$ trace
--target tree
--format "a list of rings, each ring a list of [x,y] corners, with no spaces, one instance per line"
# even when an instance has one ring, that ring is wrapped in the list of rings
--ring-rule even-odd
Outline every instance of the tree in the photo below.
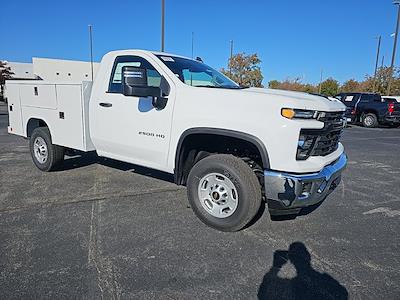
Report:
[[[247,55],[244,53],[238,53],[229,59],[228,66],[227,70],[223,68],[221,70],[222,73],[230,78],[237,83],[242,86],[255,87],[263,87],[262,82],[263,78],[259,64],[261,63],[261,61],[256,54]]]
[[[339,89],[339,82],[336,80],[332,78],[329,78],[327,79],[321,83],[321,94],[328,96],[334,96],[338,93]]]
[[[343,83],[343,84],[340,88],[341,92],[362,92],[363,90],[363,88],[362,83],[359,82],[353,79],[350,79]]]
[[[311,84],[304,84],[303,87],[302,91],[308,93],[317,93],[317,87]]]
[[[296,78],[294,79],[287,79],[281,82],[277,80],[273,80],[269,82],[268,87],[274,89],[278,89],[296,91],[304,92],[309,93],[316,93],[317,89],[314,85],[310,84],[304,84],[302,83],[300,78]]]
[[[3,61],[0,61],[0,83],[2,86],[5,82],[5,80],[12,78],[13,73],[14,74],[9,66],[7,66],[7,63]]]
[[[7,64],[6,62],[0,61],[0,98],[3,98],[3,92],[4,88],[5,80],[12,78],[13,73],[14,74],[11,70],[11,69]]]
[[[279,86],[279,89],[285,90],[296,91],[303,91],[304,87],[305,86],[301,83],[301,79],[300,78],[296,78],[294,79],[287,79],[281,82]]]
[[[379,93],[384,96],[387,92],[388,84],[390,76],[390,67],[382,67],[377,70],[375,85],[375,92]],[[391,95],[400,95],[400,70],[396,68],[393,71],[393,76],[391,88]],[[372,92],[374,89],[374,75],[366,75],[365,80],[362,84],[363,84],[364,91]]]
[[[277,80],[272,80],[268,82],[268,87],[271,89],[279,89],[279,87],[281,83]]]

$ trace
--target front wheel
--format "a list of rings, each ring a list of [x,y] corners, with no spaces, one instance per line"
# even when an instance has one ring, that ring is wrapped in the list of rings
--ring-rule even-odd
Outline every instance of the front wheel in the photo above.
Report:
[[[261,203],[261,188],[257,177],[249,166],[241,159],[230,155],[218,154],[206,157],[194,165],[189,174],[187,183],[188,197],[192,209],[202,222],[209,226],[222,231],[237,231],[241,229],[251,221],[259,210]]]
[[[363,126],[369,128],[374,128],[378,126],[378,120],[375,114],[371,113],[368,113],[363,116],[362,121]]]
[[[50,132],[47,127],[39,127],[34,129],[30,138],[30,151],[33,161],[37,168],[43,171],[51,171],[63,162],[64,158],[64,147],[52,144]]]

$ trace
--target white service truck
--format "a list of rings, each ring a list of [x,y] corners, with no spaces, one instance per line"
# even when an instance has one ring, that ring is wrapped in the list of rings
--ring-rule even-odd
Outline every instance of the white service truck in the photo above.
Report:
[[[7,81],[6,90],[9,103],[9,133],[29,138],[31,155],[35,165],[42,171],[51,171],[62,163],[66,149],[74,149],[82,151],[96,151],[97,155],[164,171],[173,174],[176,184],[187,186],[189,202],[196,215],[206,224],[219,230],[228,231],[238,231],[251,221],[258,211],[263,200],[267,201],[271,215],[296,214],[303,208],[320,203],[338,184],[347,161],[343,146],[339,141],[345,122],[344,118],[345,106],[339,101],[311,94],[258,88],[244,88],[200,61],[170,54],[138,50],[112,51],[104,56],[94,82],[68,83],[55,83],[43,81]]]

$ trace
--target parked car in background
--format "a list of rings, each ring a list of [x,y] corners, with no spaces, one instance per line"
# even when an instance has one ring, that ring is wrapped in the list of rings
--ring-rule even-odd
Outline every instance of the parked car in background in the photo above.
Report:
[[[376,127],[380,124],[383,124],[393,126],[400,126],[400,103],[397,103],[395,99],[387,99],[385,102],[380,95],[375,93],[340,93],[335,97],[346,105],[346,113],[345,115],[348,123],[360,123],[365,127]]]
[[[400,96],[382,96],[382,100],[385,102],[399,102],[400,104]]]

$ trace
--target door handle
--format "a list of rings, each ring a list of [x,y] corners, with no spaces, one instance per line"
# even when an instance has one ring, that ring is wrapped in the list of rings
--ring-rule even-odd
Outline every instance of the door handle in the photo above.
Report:
[[[109,103],[100,102],[99,105],[103,107],[110,108],[108,107],[112,107],[112,105],[113,104]]]

